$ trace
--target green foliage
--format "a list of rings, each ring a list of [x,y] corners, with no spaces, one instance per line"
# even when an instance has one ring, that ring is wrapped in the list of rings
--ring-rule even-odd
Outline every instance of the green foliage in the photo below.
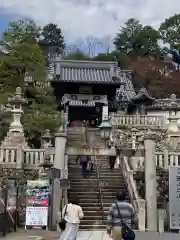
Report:
[[[92,58],[92,60],[97,61],[115,61],[117,56],[117,54],[114,50],[113,52],[107,53],[101,53],[96,56]]]
[[[12,96],[15,92],[16,87],[19,86],[23,89],[24,94],[28,101],[28,104],[24,106],[24,112],[23,121],[25,132],[27,136],[31,141],[37,148],[37,140],[40,140],[40,137],[47,128],[54,132],[59,125],[58,114],[59,114],[53,93],[53,90],[47,81],[47,74],[45,66],[45,61],[43,53],[41,49],[36,41],[28,41],[29,37],[30,28],[28,27],[29,22],[27,22],[27,27],[25,27],[25,23],[23,21],[23,29],[20,21],[12,23],[11,22],[11,26],[17,26],[14,28],[8,28],[11,30],[6,30],[5,33],[4,38],[8,36],[13,36],[13,42],[11,37],[9,41],[6,41],[7,46],[6,47],[8,54],[3,55],[1,56],[0,73],[0,82],[1,86],[0,93],[0,104],[6,105],[8,101],[8,97]],[[0,129],[4,127],[5,122],[9,122],[8,118],[1,113],[0,120]],[[36,32],[39,27],[35,25],[31,32]],[[30,81],[25,81],[26,73],[30,77]],[[13,35],[13,30],[14,29],[15,33]],[[17,35],[17,41],[15,38]]]
[[[126,23],[125,21],[125,26],[121,28],[119,32],[114,40],[114,43],[117,51],[126,55],[127,55],[131,54],[134,50],[134,41],[136,40],[140,33],[142,29],[142,26],[138,20],[134,19],[129,19]]]
[[[75,52],[71,52],[64,58],[67,60],[90,60],[90,57],[83,52],[81,51],[77,51]]]
[[[171,47],[180,49],[180,14],[176,14],[166,19],[165,20],[160,26],[159,30],[161,34],[162,39],[167,43],[169,43]]]
[[[121,28],[114,41],[114,43],[118,52],[127,56],[127,55],[133,57],[148,55],[154,55],[152,56],[160,55],[161,51],[159,46],[158,43],[159,38],[160,40],[160,35],[158,31],[154,29],[150,26],[142,26],[139,22],[138,20],[133,19],[129,19],[125,24],[125,26]]]
[[[22,43],[33,42],[35,43],[39,39],[41,31],[41,29],[40,27],[36,25],[34,21],[30,19],[22,19],[24,20],[14,21],[10,22],[7,31],[6,29],[3,35],[3,39],[5,42],[12,43]]]
[[[40,39],[39,44],[44,48],[50,47],[55,49],[52,49],[59,53],[63,53],[63,51],[65,48],[64,38],[62,32],[60,28],[55,24],[49,23],[51,24],[45,25],[41,34],[41,41]]]

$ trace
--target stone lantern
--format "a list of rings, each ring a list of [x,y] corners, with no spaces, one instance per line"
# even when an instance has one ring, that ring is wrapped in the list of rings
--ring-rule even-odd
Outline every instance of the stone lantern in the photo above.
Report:
[[[103,120],[99,127],[100,128],[101,138],[105,140],[109,140],[110,138],[112,127],[112,126],[109,120]]]
[[[23,113],[22,106],[23,105],[27,102],[25,98],[22,97],[22,91],[20,87],[17,87],[16,89],[15,96],[12,98],[10,98],[8,99],[9,103],[13,105],[13,109],[11,110],[13,118],[13,120],[11,124],[10,125],[9,132],[13,132],[15,136],[16,135],[23,133],[23,127],[21,123],[21,118]]]
[[[48,147],[46,148],[53,146],[51,144],[52,136],[49,129],[46,129],[44,135],[42,137],[42,144],[43,148],[45,148]]]

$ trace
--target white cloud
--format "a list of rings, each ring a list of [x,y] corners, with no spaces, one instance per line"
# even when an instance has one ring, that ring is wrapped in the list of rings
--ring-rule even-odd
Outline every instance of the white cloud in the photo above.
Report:
[[[110,36],[114,36],[122,24],[130,17],[138,18],[143,24],[150,24],[156,27],[167,17],[180,12],[180,0],[173,0],[173,3],[168,0],[94,0],[32,0],[28,1],[24,0],[0,0],[0,8],[3,8],[5,12],[16,14],[20,16],[29,17],[35,20],[40,24],[44,25],[50,22],[58,24],[62,29],[68,38],[75,39],[92,35],[99,38],[109,35]]]

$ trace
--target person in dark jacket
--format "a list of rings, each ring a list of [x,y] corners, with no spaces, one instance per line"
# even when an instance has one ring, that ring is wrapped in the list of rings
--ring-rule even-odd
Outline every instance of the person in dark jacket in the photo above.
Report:
[[[126,196],[125,192],[119,193],[117,193],[116,200],[117,198],[116,202],[115,202],[111,205],[107,219],[107,233],[110,235],[112,235],[112,239],[115,240],[122,240],[122,234],[121,230],[122,224],[122,218],[124,223],[131,228],[133,228],[137,223],[136,215],[135,214],[132,204],[129,203],[124,200],[126,200]],[[120,211],[121,216],[119,216],[119,213]],[[119,211],[118,213],[118,211],[117,206],[119,209]]]
[[[82,174],[84,178],[86,178],[88,173],[87,167],[88,165],[89,160],[90,162],[90,158],[87,156],[79,156],[76,160],[76,162],[79,160],[82,167]]]

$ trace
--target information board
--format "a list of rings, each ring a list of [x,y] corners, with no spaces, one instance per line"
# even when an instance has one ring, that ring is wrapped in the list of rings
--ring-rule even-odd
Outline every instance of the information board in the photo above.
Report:
[[[169,205],[170,223],[170,229],[180,229],[180,167],[172,166],[174,167],[169,167]]]
[[[45,180],[27,181],[26,200],[26,221],[25,226],[47,226],[49,199],[50,193],[50,189],[49,180]]]
[[[48,212],[48,207],[27,207],[26,210],[26,226],[47,226]]]

